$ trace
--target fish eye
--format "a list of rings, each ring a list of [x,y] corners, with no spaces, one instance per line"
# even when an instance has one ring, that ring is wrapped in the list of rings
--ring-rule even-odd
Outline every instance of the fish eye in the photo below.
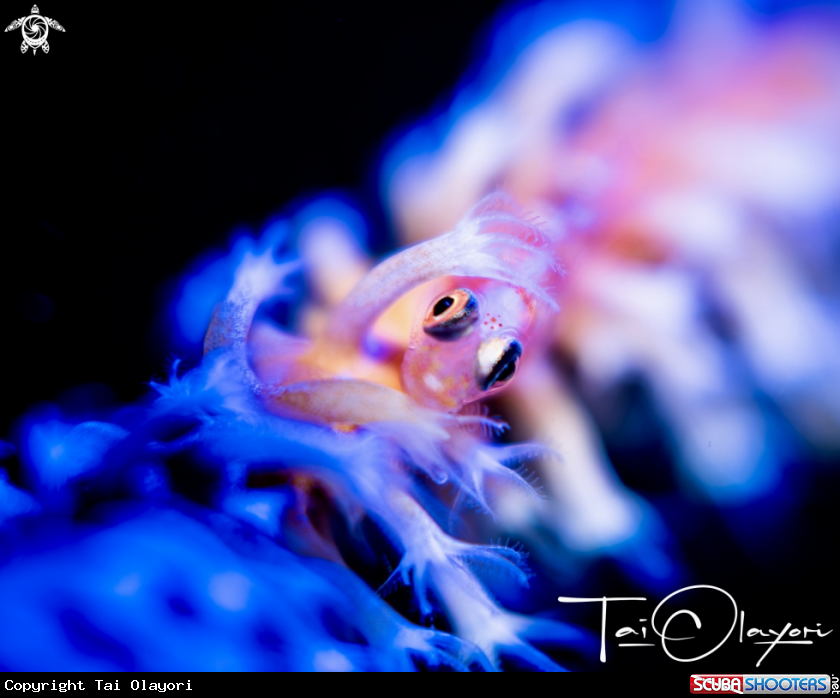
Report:
[[[437,301],[433,307],[433,316],[437,317],[441,315],[450,307],[455,303],[453,296],[445,296]]]
[[[423,322],[423,330],[429,335],[443,341],[451,341],[459,338],[469,333],[477,322],[479,317],[479,303],[473,293],[466,289],[459,288],[451,291],[438,298],[430,307]]]
[[[475,377],[480,390],[487,391],[494,387],[500,387],[511,379],[514,375],[523,350],[521,343],[512,337],[498,336],[488,340],[481,345],[476,356],[475,367]]]

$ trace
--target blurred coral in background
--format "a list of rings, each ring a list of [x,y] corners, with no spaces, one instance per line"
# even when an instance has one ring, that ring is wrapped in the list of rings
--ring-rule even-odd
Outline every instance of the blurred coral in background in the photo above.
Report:
[[[792,452],[813,451],[835,460],[840,446],[840,369],[837,280],[840,119],[838,16],[829,10],[806,10],[759,22],[748,8],[727,2],[677,4],[668,34],[653,45],[637,46],[619,26],[583,19],[550,29],[523,50],[490,93],[468,109],[461,106],[408,134],[389,161],[382,185],[397,229],[408,243],[449,228],[475,197],[498,185],[549,222],[558,253],[570,272],[557,294],[561,308],[552,344],[603,423],[611,421],[616,387],[629,380],[641,383],[661,416],[682,487],[726,507],[781,489],[781,463]],[[555,495],[612,518],[620,508],[603,507],[609,471],[592,429],[580,425],[583,404],[559,382],[553,398],[567,406],[564,413],[550,418],[523,379],[518,394],[522,409],[533,404],[530,425],[561,440],[587,440],[570,446],[566,457],[575,463],[557,484]],[[515,41],[515,32],[542,25],[555,8],[537,4],[499,29],[498,44]],[[437,149],[411,152],[412,144],[432,142],[443,121],[449,128]],[[596,549],[604,544],[595,525],[582,533]],[[630,524],[613,529],[618,541],[636,529]],[[595,480],[583,486],[585,468]]]
[[[699,581],[760,583],[771,555],[819,549],[807,512],[840,453],[840,238],[840,15],[832,8],[800,8],[763,17],[735,2],[678,3],[665,36],[649,42],[634,36],[632,21],[617,22],[549,3],[513,8],[501,15],[489,38],[487,54],[447,107],[392,140],[382,160],[381,195],[399,246],[422,245],[389,258],[379,270],[431,249],[453,252],[367,326],[356,363],[337,364],[329,380],[363,379],[393,391],[370,396],[372,414],[389,401],[389,417],[330,418],[310,406],[294,414],[271,408],[249,371],[276,377],[324,368],[300,362],[305,341],[337,337],[337,324],[352,326],[351,292],[376,264],[366,245],[365,220],[349,201],[326,196],[266,226],[259,238],[237,237],[226,254],[198,262],[185,274],[169,307],[173,343],[190,356],[144,403],[97,413],[43,406],[21,418],[2,455],[20,454],[21,481],[0,480],[3,556],[0,619],[0,666],[10,670],[368,670],[596,667],[598,623],[557,608],[557,596],[660,595]],[[486,404],[460,400],[451,410],[423,401],[398,367],[423,335],[413,327],[448,277],[514,286],[536,319],[526,328],[515,377]],[[251,354],[245,348],[251,316],[230,325],[237,355],[213,343],[202,361],[199,352],[215,308],[258,286]],[[481,236],[439,237],[469,227],[467,221],[525,231],[492,263],[481,256]],[[502,200],[488,220],[479,203]],[[542,257],[559,260],[566,274],[553,273]],[[474,364],[456,352],[453,367]]]

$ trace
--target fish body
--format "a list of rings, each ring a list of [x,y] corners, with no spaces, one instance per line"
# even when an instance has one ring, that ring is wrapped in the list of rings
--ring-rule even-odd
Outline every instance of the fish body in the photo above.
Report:
[[[505,194],[496,192],[483,199],[453,231],[404,250],[375,266],[332,311],[320,335],[303,339],[272,329],[251,327],[256,309],[283,280],[270,255],[245,261],[226,300],[216,310],[205,340],[205,352],[227,348],[233,349],[257,393],[275,410],[315,421],[341,425],[358,425],[378,421],[401,420],[406,422],[429,421],[433,412],[454,413],[465,405],[503,388],[511,381],[527,345],[535,335],[539,313],[550,314],[556,307],[549,289],[559,272],[540,228],[523,214]],[[373,324],[399,298],[423,285],[411,333],[403,349],[401,368],[393,358],[379,362],[371,357],[365,346]],[[370,409],[375,403],[388,409]]]

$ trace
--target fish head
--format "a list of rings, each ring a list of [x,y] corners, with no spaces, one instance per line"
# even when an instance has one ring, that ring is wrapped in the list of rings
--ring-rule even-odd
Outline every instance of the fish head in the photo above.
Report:
[[[432,284],[419,304],[413,321],[409,345],[402,362],[401,375],[403,387],[407,394],[424,406],[445,411],[455,411],[464,405],[500,391],[513,380],[532,331],[536,302],[524,290],[500,281],[467,277],[445,277]]]

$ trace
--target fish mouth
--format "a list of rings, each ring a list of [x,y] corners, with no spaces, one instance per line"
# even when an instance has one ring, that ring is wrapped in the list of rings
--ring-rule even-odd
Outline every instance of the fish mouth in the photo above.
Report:
[[[476,357],[474,371],[476,383],[482,391],[487,391],[494,387],[499,387],[510,381],[515,374],[518,362],[523,350],[522,344],[514,337],[501,335],[485,340],[479,347]]]

